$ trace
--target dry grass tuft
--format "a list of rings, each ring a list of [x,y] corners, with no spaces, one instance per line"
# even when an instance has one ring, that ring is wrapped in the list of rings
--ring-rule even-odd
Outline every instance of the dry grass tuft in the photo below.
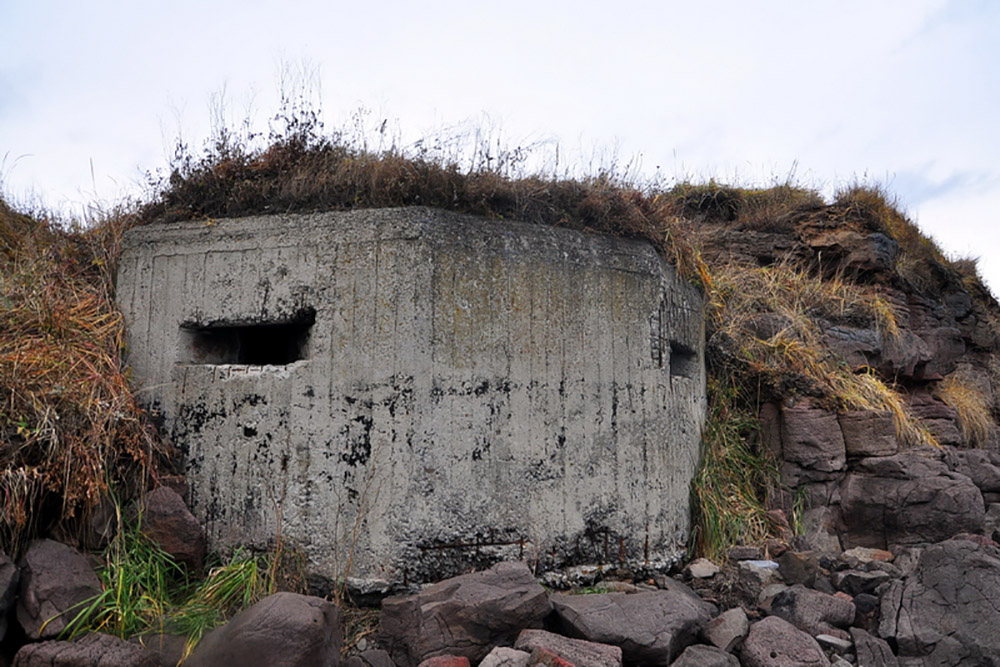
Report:
[[[135,490],[151,467],[157,444],[130,388],[120,356],[125,328],[112,300],[113,258],[122,229],[109,225],[87,232],[69,233],[50,220],[27,216],[0,202],[0,431],[0,493],[4,504],[0,524],[0,548],[15,554],[25,538],[37,530],[81,516],[97,504],[110,487],[121,485]]]
[[[964,443],[969,446],[980,447],[987,445],[990,440],[990,436],[997,427],[992,417],[990,402],[984,393],[967,377],[960,372],[955,372],[945,377],[934,392],[937,397],[958,412],[958,424]]]

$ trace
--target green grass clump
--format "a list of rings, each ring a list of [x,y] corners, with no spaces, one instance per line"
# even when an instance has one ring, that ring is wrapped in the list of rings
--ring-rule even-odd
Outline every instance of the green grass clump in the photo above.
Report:
[[[279,589],[281,549],[272,554],[254,555],[238,550],[227,560],[208,570],[203,577],[193,576],[145,535],[139,524],[120,531],[105,550],[98,573],[103,589],[101,593],[69,612],[74,616],[62,634],[69,639],[91,632],[102,632],[125,638],[162,633],[186,636],[188,653],[205,633]]]
[[[741,395],[735,382],[722,383],[718,378],[709,378],[710,405],[703,435],[703,458],[692,486],[692,503],[695,528],[692,535],[693,551],[714,561],[722,561],[731,545],[759,543],[771,535],[773,527],[767,515],[767,497],[780,486],[777,462],[760,446],[759,423],[747,399]]]

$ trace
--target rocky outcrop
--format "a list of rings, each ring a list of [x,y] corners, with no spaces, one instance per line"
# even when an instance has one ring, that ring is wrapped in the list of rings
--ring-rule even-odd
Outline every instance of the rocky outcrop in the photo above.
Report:
[[[379,629],[380,640],[398,666],[407,667],[418,664],[429,657],[451,653],[464,656],[475,662],[481,661],[495,644],[512,644],[523,629],[541,629],[543,620],[552,609],[548,596],[523,562],[504,562],[488,570],[445,580],[411,596],[388,598],[383,603]]]
[[[844,536],[847,546],[863,546],[884,549],[893,544],[912,544],[937,542],[962,532],[983,532],[985,512],[982,494],[969,477],[950,471],[943,462],[924,457],[913,451],[893,456],[863,459],[840,485],[840,502],[845,531]]]
[[[955,538],[928,547],[919,552],[912,572],[904,578],[893,582],[882,598],[879,634],[884,638],[894,641],[901,657],[921,658],[927,665],[1000,664],[1000,609],[995,602],[1000,599],[1000,547],[981,538]]]

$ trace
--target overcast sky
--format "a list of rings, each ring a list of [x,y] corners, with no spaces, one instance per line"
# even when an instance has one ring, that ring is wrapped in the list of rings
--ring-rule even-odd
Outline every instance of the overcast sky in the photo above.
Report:
[[[646,174],[658,168],[665,178],[713,178],[741,184],[769,183],[794,171],[798,181],[826,192],[859,179],[887,184],[913,219],[952,256],[979,256],[982,275],[1000,292],[1000,3],[989,0],[631,1],[380,2],[230,1],[0,0],[0,182],[14,201],[39,200],[54,208],[76,211],[141,191],[144,171],[162,168],[178,133],[197,146],[209,135],[212,100],[225,91],[227,113],[234,123],[249,115],[260,129],[277,110],[281,70],[309,71],[328,127],[337,126],[363,106],[374,119],[387,118],[405,139],[469,120],[498,126],[512,142],[550,141],[585,166],[594,153],[637,160]]]

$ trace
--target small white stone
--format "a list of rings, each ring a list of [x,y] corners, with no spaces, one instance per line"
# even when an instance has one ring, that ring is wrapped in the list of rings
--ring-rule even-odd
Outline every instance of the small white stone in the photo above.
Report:
[[[688,564],[688,572],[691,577],[701,579],[711,578],[721,571],[719,567],[705,558],[699,558]]]

